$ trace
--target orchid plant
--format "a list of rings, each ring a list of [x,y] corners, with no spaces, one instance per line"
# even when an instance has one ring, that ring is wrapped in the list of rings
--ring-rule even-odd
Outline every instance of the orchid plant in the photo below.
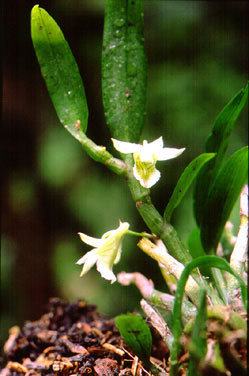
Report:
[[[141,307],[155,329],[162,337],[171,352],[166,364],[154,364],[150,357],[151,345],[150,333],[133,314],[118,317],[116,322],[123,338],[147,368],[144,374],[168,375],[168,367],[171,376],[177,375],[180,367],[179,355],[182,347],[188,354],[188,376],[199,375],[206,372],[227,374],[234,366],[238,372],[245,369],[243,363],[231,352],[229,359],[223,352],[227,331],[232,332],[234,340],[245,342],[246,334],[244,316],[247,308],[246,281],[247,272],[246,266],[248,211],[246,206],[248,194],[246,186],[247,174],[248,148],[245,146],[235,152],[224,162],[225,155],[234,125],[247,100],[248,86],[237,93],[218,115],[206,143],[206,152],[198,156],[182,172],[163,214],[156,209],[151,199],[150,190],[159,182],[161,174],[156,168],[157,161],[167,160],[180,156],[185,149],[164,147],[162,135],[152,142],[145,140],[140,144],[145,114],[147,66],[143,32],[143,17],[142,0],[133,1],[127,0],[108,0],[106,6],[103,41],[102,64],[102,89],[105,118],[114,148],[120,153],[120,159],[114,156],[103,146],[96,145],[86,134],[88,122],[88,108],[84,88],[77,64],[60,28],[48,13],[37,5],[33,7],[31,14],[31,31],[33,44],[49,94],[61,123],[80,143],[89,156],[122,177],[128,185],[137,209],[147,227],[144,233],[131,232],[129,222],[120,222],[119,227],[104,234],[100,239],[79,232],[80,240],[94,248],[83,255],[75,264],[83,265],[81,276],[85,275],[95,264],[101,276],[112,283],[117,281],[123,285],[135,284],[142,294]],[[152,281],[138,272],[114,274],[113,266],[120,261],[123,238],[128,235],[139,236],[138,248],[157,262],[170,294],[156,290]],[[171,223],[172,214],[194,181],[195,185],[193,203],[196,227],[190,235],[187,248]],[[241,193],[241,226],[234,246],[226,230],[231,211]],[[226,329],[216,337],[215,344],[212,348],[208,332],[209,320],[221,320]],[[227,258],[221,251],[224,236],[232,248]],[[134,339],[127,329],[127,323],[136,329]],[[141,340],[140,335],[146,336],[146,341]]]

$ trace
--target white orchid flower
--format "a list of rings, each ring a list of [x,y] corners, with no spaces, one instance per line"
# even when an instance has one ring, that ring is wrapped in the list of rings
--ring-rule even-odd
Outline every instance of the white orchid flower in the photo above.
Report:
[[[88,272],[96,262],[97,271],[98,270],[102,277],[108,280],[111,280],[111,284],[116,281],[116,277],[112,270],[113,264],[117,264],[120,259],[121,253],[121,248],[123,236],[128,232],[129,227],[129,223],[126,222],[122,223],[121,221],[119,226],[116,230],[112,230],[105,233],[100,239],[91,237],[83,233],[78,233],[80,237],[83,242],[94,247],[95,248],[87,253],[75,263],[80,265],[84,264],[80,276],[82,276]]]
[[[176,157],[180,155],[186,148],[179,149],[173,148],[163,148],[163,142],[162,137],[160,137],[154,141],[150,143],[144,140],[142,145],[140,144],[131,143],[117,140],[112,138],[113,146],[119,151],[124,154],[133,153],[133,158],[135,163],[133,169],[133,173],[135,177],[140,183],[144,188],[149,188],[155,184],[160,178],[160,173],[155,167],[157,160],[161,161],[171,159]]]

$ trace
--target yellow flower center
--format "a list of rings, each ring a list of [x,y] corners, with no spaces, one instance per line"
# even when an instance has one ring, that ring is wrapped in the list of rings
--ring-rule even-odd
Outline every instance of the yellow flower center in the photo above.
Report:
[[[135,152],[133,155],[134,160],[136,167],[137,172],[141,178],[145,181],[146,181],[154,174],[156,170],[155,166],[157,159],[155,155],[153,154],[151,155],[153,160],[154,161],[141,161],[141,159],[140,152]]]

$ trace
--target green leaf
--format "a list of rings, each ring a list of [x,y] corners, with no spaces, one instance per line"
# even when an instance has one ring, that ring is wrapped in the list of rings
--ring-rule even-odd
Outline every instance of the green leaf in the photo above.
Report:
[[[211,153],[217,153],[213,159],[204,165],[197,176],[194,194],[194,213],[198,225],[200,225],[203,215],[203,211],[205,207],[205,201],[208,195],[209,190],[215,178],[224,159],[226,151],[229,145],[231,134],[236,121],[244,106],[247,101],[248,93],[248,84],[245,89],[241,89],[223,109],[215,120],[211,134],[208,138],[206,144],[206,152]]]
[[[202,246],[199,227],[196,227],[191,233],[187,241],[187,245],[190,253],[193,259],[194,259],[201,256],[205,256],[206,254]],[[201,274],[207,277],[212,278],[211,274],[210,269],[204,266],[205,267],[203,267],[199,269]]]
[[[216,155],[213,153],[205,153],[200,155],[196,158],[187,166],[182,174],[179,179],[171,197],[167,205],[165,210],[164,217],[165,221],[170,222],[172,214],[174,210],[180,203],[193,181],[203,165],[208,161]]]
[[[182,304],[185,288],[186,283],[189,276],[193,269],[197,267],[212,267],[224,270],[231,274],[238,280],[241,290],[241,297],[246,311],[247,309],[247,288],[243,280],[230,266],[228,262],[221,258],[216,256],[203,256],[195,259],[186,265],[182,273],[178,282],[172,314],[172,323],[173,325],[172,330],[174,339],[171,347],[170,356],[171,359],[170,364],[170,375],[177,375],[178,361],[178,356],[181,344],[180,343],[180,339],[182,331]]]
[[[142,0],[108,0],[105,13],[102,59],[102,89],[104,109],[106,121],[112,136],[119,140],[134,142],[138,141],[142,131],[144,121],[146,100],[146,84],[147,68],[144,44],[143,25],[143,17]]]
[[[204,359],[207,351],[207,332],[206,334],[207,326],[207,313],[206,292],[203,288],[200,291],[200,302],[195,320],[190,342],[190,346],[189,350],[190,356],[188,371],[188,376],[202,375],[201,374],[198,368],[200,361]]]
[[[204,249],[208,252],[215,250],[221,237],[225,224],[229,218],[233,207],[247,179],[248,173],[248,147],[246,146],[235,152],[229,159],[219,173],[210,188],[210,191],[205,201],[205,205],[203,219],[201,223],[201,238]]]
[[[234,97],[225,107],[218,116],[214,124],[211,134],[208,138],[206,144],[206,152],[217,152],[215,163],[216,167],[219,167],[225,155],[225,153],[229,145],[230,138],[233,127],[247,100],[248,94],[248,84],[245,89],[241,89]]]
[[[152,338],[151,333],[149,327],[145,323],[141,316],[133,315],[129,314],[127,315],[120,315],[116,317],[115,321],[119,331],[126,344],[128,345],[139,358],[139,359],[143,361],[146,366],[149,366],[150,362],[149,361],[152,345]]]
[[[191,337],[191,343],[192,341],[190,352],[195,358],[199,361],[204,358],[207,350],[206,336],[207,322],[207,312],[206,291],[202,289],[200,291],[200,302],[195,320],[195,321]]]
[[[202,246],[201,241],[200,235],[200,231],[199,227],[196,227],[191,233],[189,236],[187,243],[188,248],[193,259],[201,256],[205,256],[206,254]]]
[[[209,278],[209,283],[212,282],[218,291],[223,301],[223,302],[227,302],[227,297],[226,293],[227,291],[226,287],[222,273],[218,270],[214,269],[211,269],[205,266],[199,268],[200,273],[204,276]],[[196,258],[201,256],[205,256],[206,254],[202,246],[200,231],[199,227],[196,227],[191,233],[188,239],[187,245],[190,253],[193,258]]]
[[[31,35],[37,58],[40,65],[42,75],[45,80],[49,94],[61,123],[73,136],[79,139],[78,132],[80,131],[85,132],[87,128],[88,116],[88,110],[84,88],[77,64],[73,56],[70,48],[60,28],[51,16],[43,9],[38,6],[40,5],[36,5],[32,8],[31,15]]]

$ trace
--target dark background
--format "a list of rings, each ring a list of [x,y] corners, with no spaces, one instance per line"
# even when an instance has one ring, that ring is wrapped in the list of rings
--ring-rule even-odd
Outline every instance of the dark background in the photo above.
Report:
[[[68,300],[84,298],[89,302],[96,304],[101,312],[111,315],[139,308],[139,295],[134,287],[126,288],[103,280],[94,268],[83,278],[79,278],[81,268],[74,263],[88,249],[78,238],[77,232],[81,231],[98,238],[105,232],[118,226],[118,220],[128,221],[134,231],[146,230],[134,207],[127,188],[117,176],[91,160],[84,153],[80,145],[59,123],[47,93],[34,52],[30,36],[30,10],[37,2],[25,0],[4,1],[2,16],[3,26],[3,101],[1,138],[2,142],[1,263],[1,343],[5,340],[10,326],[39,318],[51,296],[59,296]],[[148,90],[147,115],[143,138],[151,141],[162,135],[167,147],[187,148],[182,156],[169,162],[159,162],[158,167],[162,173],[162,179],[152,190],[152,197],[158,209],[162,212],[178,178],[186,165],[195,157],[204,151],[204,145],[216,115],[241,87],[245,87],[248,75],[248,3],[244,1],[155,1],[144,0],[146,50],[148,54]],[[90,113],[87,134],[97,143],[106,145],[113,152],[110,142],[110,135],[104,121],[101,97],[101,48],[105,0],[62,1],[56,0],[42,1],[38,4],[47,10],[61,27],[77,61],[84,82]],[[158,289],[164,289],[162,280],[156,264],[140,253],[136,245],[136,239],[127,239],[124,243],[124,250],[121,263],[115,267],[115,271],[139,271],[153,279]],[[192,216],[191,190],[173,217],[174,223],[185,242],[195,225]],[[237,123],[228,154],[247,143],[247,111],[244,110]],[[238,224],[238,205],[233,214],[235,229]]]

